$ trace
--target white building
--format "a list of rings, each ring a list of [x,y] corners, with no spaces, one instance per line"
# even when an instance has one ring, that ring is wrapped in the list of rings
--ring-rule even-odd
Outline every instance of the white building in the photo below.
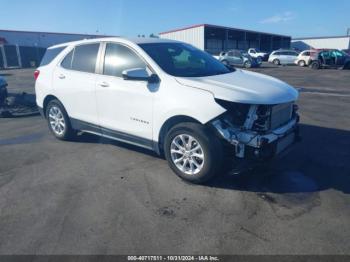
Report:
[[[289,36],[260,32],[242,29],[205,24],[200,24],[192,26],[159,33],[160,37],[163,38],[186,42],[200,49],[212,54],[217,54],[224,50],[235,49],[246,50],[249,48],[257,48],[263,51],[272,51],[281,48],[290,48],[291,37]]]
[[[314,37],[300,38],[296,38],[292,39],[292,47],[300,50],[313,49],[319,49],[323,48],[332,49],[350,49],[350,36],[334,36],[332,37]]]

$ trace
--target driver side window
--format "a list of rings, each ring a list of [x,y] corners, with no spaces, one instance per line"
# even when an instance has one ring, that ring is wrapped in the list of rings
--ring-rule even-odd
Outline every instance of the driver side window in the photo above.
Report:
[[[144,61],[133,51],[129,48],[121,44],[107,43],[106,48],[104,61],[103,74],[106,75],[114,76],[118,77],[122,77],[122,71],[129,69],[142,68],[146,69],[147,67]]]

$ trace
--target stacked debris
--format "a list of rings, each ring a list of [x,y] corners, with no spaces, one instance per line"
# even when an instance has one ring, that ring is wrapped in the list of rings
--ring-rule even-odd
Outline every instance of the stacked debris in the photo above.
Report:
[[[9,94],[7,88],[7,84],[4,79],[0,77],[0,117],[6,118],[15,117],[21,117],[35,115],[39,113],[36,104],[35,99],[35,95],[31,94],[28,94],[24,92],[20,94]]]

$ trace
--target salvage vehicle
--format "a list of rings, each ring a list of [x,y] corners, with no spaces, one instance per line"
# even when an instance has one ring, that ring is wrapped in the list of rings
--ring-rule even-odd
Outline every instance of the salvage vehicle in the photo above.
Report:
[[[1,107],[5,104],[7,96],[8,96],[7,85],[8,85],[6,81],[3,77],[0,76],[0,107]]]
[[[259,58],[263,61],[268,61],[269,55],[269,53],[259,51],[258,49],[254,48],[249,48],[247,52],[250,56],[255,58]]]
[[[284,50],[280,49],[272,52],[269,57],[268,62],[272,63],[276,65],[283,65],[294,64],[294,63],[298,56],[298,54],[296,51],[290,50]]]
[[[350,69],[350,56],[344,52],[341,51],[336,49],[321,49],[316,52],[310,57],[309,66],[313,69],[337,68],[346,69]]]
[[[183,179],[195,183],[203,183],[221,172],[226,154],[230,154],[230,162],[234,163],[236,160],[263,161],[279,154],[294,143],[298,135],[298,125],[299,119],[295,102],[298,97],[298,91],[288,84],[269,76],[237,69],[229,69],[211,55],[185,43],[166,39],[142,38],[131,40],[120,38],[103,38],[86,40],[57,45],[48,49],[39,68],[35,72],[36,103],[47,121],[49,129],[56,138],[63,140],[73,139],[78,131],[90,133],[128,143],[152,150],[165,157],[173,171]]]
[[[260,58],[256,58],[252,57],[247,53],[243,52],[239,50],[230,50],[226,52],[221,52],[218,58],[223,64],[229,67],[233,66],[249,68],[255,67],[259,67],[261,65],[262,61]]]
[[[306,66],[310,63],[311,55],[314,55],[315,53],[315,51],[313,50],[305,50],[300,53],[299,54],[295,61],[295,64],[300,66],[302,67]]]

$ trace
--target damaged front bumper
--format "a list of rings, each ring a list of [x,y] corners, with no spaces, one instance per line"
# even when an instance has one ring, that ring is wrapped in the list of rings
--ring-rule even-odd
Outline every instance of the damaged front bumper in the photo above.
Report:
[[[234,147],[236,158],[260,160],[269,159],[281,153],[293,144],[300,139],[298,121],[299,123],[299,116],[297,115],[293,119],[283,126],[276,129],[264,133],[260,133],[256,131],[248,130],[244,130],[230,126],[227,126],[222,120],[218,119],[213,121],[212,124],[218,132],[222,138]]]

